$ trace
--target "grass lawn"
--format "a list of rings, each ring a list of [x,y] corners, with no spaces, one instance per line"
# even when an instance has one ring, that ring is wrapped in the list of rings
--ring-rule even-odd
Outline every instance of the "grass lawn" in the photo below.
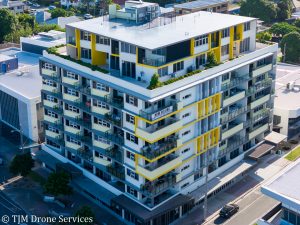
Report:
[[[295,148],[287,155],[285,157],[287,160],[294,161],[300,157],[300,146],[299,146]]]
[[[46,179],[42,177],[42,176],[37,173],[33,171],[32,170],[28,176],[30,178],[34,181],[38,183],[43,186],[46,182]]]

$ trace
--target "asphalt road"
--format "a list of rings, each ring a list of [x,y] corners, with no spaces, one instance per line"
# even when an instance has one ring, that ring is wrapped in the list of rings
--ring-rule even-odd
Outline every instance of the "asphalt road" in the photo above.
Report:
[[[237,202],[240,208],[239,212],[227,220],[219,217],[215,219],[212,223],[209,223],[209,225],[221,225],[219,224],[228,225],[251,225],[253,224],[258,220],[256,219],[261,217],[272,208],[276,205],[278,204],[278,202],[262,194],[258,190],[248,195],[244,198]]]

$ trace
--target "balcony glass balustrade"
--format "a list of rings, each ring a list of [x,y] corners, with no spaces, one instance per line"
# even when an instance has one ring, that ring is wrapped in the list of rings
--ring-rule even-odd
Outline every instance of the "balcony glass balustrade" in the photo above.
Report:
[[[140,188],[142,192],[146,195],[155,195],[163,192],[163,191],[167,190],[171,187],[176,184],[176,174],[172,173],[167,174],[169,175],[165,175],[154,181],[149,181],[142,185],[141,186]]]

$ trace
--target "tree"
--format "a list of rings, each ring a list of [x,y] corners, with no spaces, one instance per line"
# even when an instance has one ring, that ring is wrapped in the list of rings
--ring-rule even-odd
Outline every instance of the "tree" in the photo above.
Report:
[[[299,28],[300,28],[300,19],[299,18],[295,20],[293,24],[295,26]]]
[[[285,22],[279,22],[281,23],[276,23],[272,25],[269,31],[273,34],[277,36],[283,36],[291,32],[298,31],[299,31],[299,27],[298,29],[297,27],[292,25]]]
[[[70,180],[70,176],[64,172],[53,172],[55,173],[51,173],[48,178],[44,187],[46,193],[56,196],[61,195],[68,195],[72,193],[72,189],[69,185]]]
[[[276,19],[277,11],[277,6],[273,2],[266,0],[245,0],[241,2],[240,13],[240,15],[246,16],[257,17],[262,20],[268,23],[269,23],[275,20]]]
[[[214,52],[209,52],[207,55],[207,67],[213,67],[219,64],[218,63],[215,53],[214,55]]]
[[[285,52],[284,59],[289,62],[300,63],[300,44],[299,46],[300,40],[300,34],[297,32],[291,32],[291,33],[284,35],[280,43],[280,46],[282,50],[282,52]]]
[[[83,218],[88,218],[88,221],[86,222],[80,222],[80,225],[90,225],[95,224],[95,215],[92,210],[89,206],[82,206],[75,214],[76,218],[77,216],[82,218],[85,217]]]
[[[263,32],[257,33],[256,37],[259,41],[263,43],[267,41],[270,41],[272,38],[272,34],[270,34],[270,33],[266,31],[267,32]]]
[[[277,4],[278,9],[277,14],[277,18],[278,20],[283,21],[290,18],[292,13],[292,10],[293,6],[291,0],[280,0]]]
[[[73,11],[67,11],[64,9],[60,8],[56,8],[50,11],[51,15],[52,18],[63,17],[71,16],[75,15]]]
[[[148,85],[148,89],[149,89],[151,90],[161,86],[161,82],[159,80],[159,74],[155,73],[154,73],[152,77],[151,78],[149,87]]]
[[[4,40],[6,35],[10,34],[11,33],[16,30],[17,19],[16,18],[8,9],[0,9],[0,42],[1,44]]]
[[[15,156],[12,161],[9,168],[12,173],[15,174],[20,174],[23,176],[25,176],[29,174],[34,165],[34,161],[31,156],[31,154],[30,152],[28,153],[17,155]]]

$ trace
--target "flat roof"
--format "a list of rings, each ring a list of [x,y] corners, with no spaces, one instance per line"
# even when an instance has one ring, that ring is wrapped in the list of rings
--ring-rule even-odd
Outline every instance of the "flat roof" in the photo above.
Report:
[[[249,157],[254,159],[258,159],[265,155],[269,152],[274,148],[275,148],[275,145],[274,144],[266,143],[262,143],[261,145],[257,146],[254,150],[249,156]]]
[[[284,170],[274,178],[263,186],[262,188],[262,192],[267,195],[283,203],[284,204],[288,205],[296,210],[300,210],[300,181],[299,177],[300,167],[300,159],[298,159],[298,160]]]
[[[122,19],[112,19],[108,20],[107,17],[102,17],[69,24],[66,26],[77,28],[89,32],[108,37],[142,47],[148,49],[156,49],[161,47],[170,45],[202,35],[210,33],[250,21],[257,20],[254,18],[217,13],[206,12],[204,11],[197,12],[176,17],[176,21],[171,22],[165,25],[158,25],[160,24],[164,24],[164,20],[162,18],[158,18],[149,23],[141,25],[136,25],[134,21],[130,21]]]
[[[275,111],[276,109],[291,110],[300,110],[300,103],[299,99],[300,91],[300,66],[295,65],[278,63],[277,65],[275,89],[275,94],[274,105]],[[286,87],[288,83],[295,81],[295,86],[294,90],[288,90]]]
[[[55,31],[56,30],[52,30],[48,32],[41,32],[37,35],[36,35],[29,37],[21,37],[20,40],[21,43],[26,43],[44,47],[46,48],[53,47],[59,45],[66,44],[65,32]]]
[[[7,55],[4,55],[0,53],[0,62],[1,62],[5,61],[15,58]]]
[[[287,140],[287,136],[273,131],[271,133],[267,135],[264,139],[265,140],[272,143],[277,144],[278,144],[283,141],[286,140]]]
[[[228,3],[228,1],[226,0],[195,0],[197,1],[185,2],[187,3],[178,4],[174,5],[174,8],[191,9],[199,8],[203,8],[218,4]]]
[[[11,71],[0,76],[0,90],[7,92],[14,93],[15,95],[19,95],[27,99],[40,98],[41,94],[42,84],[42,79],[39,73],[39,55],[31,53],[21,51],[18,49],[11,48],[13,49],[9,49],[1,50],[0,53],[8,56],[17,57],[19,64],[19,69]]]

